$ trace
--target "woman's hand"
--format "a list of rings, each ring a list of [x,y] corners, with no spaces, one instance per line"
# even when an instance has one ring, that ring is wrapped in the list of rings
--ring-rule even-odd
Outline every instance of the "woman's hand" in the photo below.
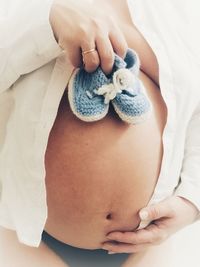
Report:
[[[67,51],[69,59],[74,66],[75,67],[80,67],[84,63],[85,71],[92,72],[100,65],[103,70],[107,75],[111,72],[114,60],[114,52],[121,57],[124,57],[127,49],[127,44],[121,31],[112,17],[106,10],[105,4],[98,6],[95,2],[92,4],[85,0],[83,1],[61,0],[54,0],[50,13],[50,22],[56,39],[61,48]],[[82,55],[82,52],[93,49],[94,47],[96,50]]]
[[[181,197],[173,196],[157,204],[143,208],[139,213],[141,220],[149,220],[153,222],[146,227],[146,228],[132,232],[114,232],[110,233],[107,237],[113,241],[105,242],[102,248],[116,253],[133,253],[141,251],[149,247],[150,246],[159,244],[165,240],[171,235],[187,225],[191,224],[198,218],[199,212],[197,208],[189,201]]]

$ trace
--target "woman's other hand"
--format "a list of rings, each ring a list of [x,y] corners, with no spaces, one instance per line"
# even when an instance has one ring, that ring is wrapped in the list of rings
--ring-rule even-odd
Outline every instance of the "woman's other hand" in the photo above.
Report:
[[[146,228],[132,232],[111,232],[107,237],[112,241],[105,242],[102,248],[116,253],[135,253],[144,250],[150,246],[159,244],[167,239],[168,237],[182,228],[194,222],[199,216],[199,212],[197,208],[189,201],[181,197],[177,196],[173,196],[157,204],[143,208],[140,212],[140,216],[141,220],[149,220],[153,222],[146,227]]]
[[[121,31],[116,22],[106,9],[105,3],[98,6],[95,2],[91,3],[86,0],[81,1],[61,0],[55,0],[52,5],[50,13],[50,22],[56,39],[61,48],[66,50],[70,61],[74,67],[80,67],[84,62],[84,67],[86,71],[91,72],[95,71],[99,64],[105,73],[105,74],[109,74],[112,70],[114,59],[114,52],[124,59],[127,48],[127,43]],[[88,51],[94,48],[96,49],[88,53],[83,53],[84,51]]]

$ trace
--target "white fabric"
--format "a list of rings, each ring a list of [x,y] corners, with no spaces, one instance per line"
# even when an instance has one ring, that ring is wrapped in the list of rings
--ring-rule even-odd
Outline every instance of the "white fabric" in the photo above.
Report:
[[[16,230],[20,241],[31,246],[38,246],[41,240],[41,236],[47,216],[47,209],[46,202],[44,156],[49,134],[55,119],[60,100],[73,70],[66,57],[54,39],[48,17],[52,0],[47,1],[35,0],[30,1],[20,0],[0,0],[0,124],[0,225]],[[142,33],[156,55],[159,65],[159,75],[162,95],[167,105],[168,111],[168,117],[163,137],[164,153],[159,179],[150,203],[159,201],[174,193],[180,195],[190,200],[200,209],[200,95],[200,43],[197,29],[199,4],[197,0],[168,0],[164,1],[156,0],[128,0],[129,8],[135,24]]]

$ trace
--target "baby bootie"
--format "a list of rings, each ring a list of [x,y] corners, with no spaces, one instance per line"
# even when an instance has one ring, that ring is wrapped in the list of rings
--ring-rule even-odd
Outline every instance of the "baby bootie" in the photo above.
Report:
[[[88,73],[83,69],[76,69],[69,82],[68,91],[69,104],[74,114],[80,119],[84,121],[96,121],[105,117],[109,109],[109,105],[111,102],[119,117],[124,121],[128,123],[138,123],[144,121],[150,113],[151,108],[151,104],[146,94],[144,86],[138,77],[140,64],[137,54],[132,49],[128,49],[124,60],[117,55],[115,57],[112,73],[107,77],[99,66],[96,71],[92,73]]]
[[[95,90],[96,90],[109,82],[108,78],[106,77],[101,68],[97,68],[96,72],[90,73],[87,72],[83,69],[76,69],[72,75],[69,82],[68,87],[68,97],[70,106],[73,113],[80,119],[87,122],[100,120],[107,114],[109,107],[109,103],[105,104],[103,96],[99,96],[95,94]]]

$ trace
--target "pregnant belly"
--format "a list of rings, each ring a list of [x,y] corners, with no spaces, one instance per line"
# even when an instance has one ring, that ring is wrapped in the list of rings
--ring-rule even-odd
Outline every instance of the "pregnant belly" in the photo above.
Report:
[[[55,123],[50,134],[45,160],[46,170],[46,181],[48,212],[48,217],[45,228],[47,232],[59,240],[70,245],[82,248],[93,249],[100,248],[102,243],[106,241],[106,234],[112,231],[119,230],[124,231],[136,229],[140,221],[138,211],[147,204],[153,193],[159,174],[162,157],[162,134],[166,118],[166,109],[159,90],[151,80],[141,72],[141,76],[153,105],[153,112],[151,116],[146,122],[136,125],[129,125],[120,121],[112,109],[107,116],[100,121],[92,123],[82,122],[73,115],[69,107],[66,95],[62,98]]]

